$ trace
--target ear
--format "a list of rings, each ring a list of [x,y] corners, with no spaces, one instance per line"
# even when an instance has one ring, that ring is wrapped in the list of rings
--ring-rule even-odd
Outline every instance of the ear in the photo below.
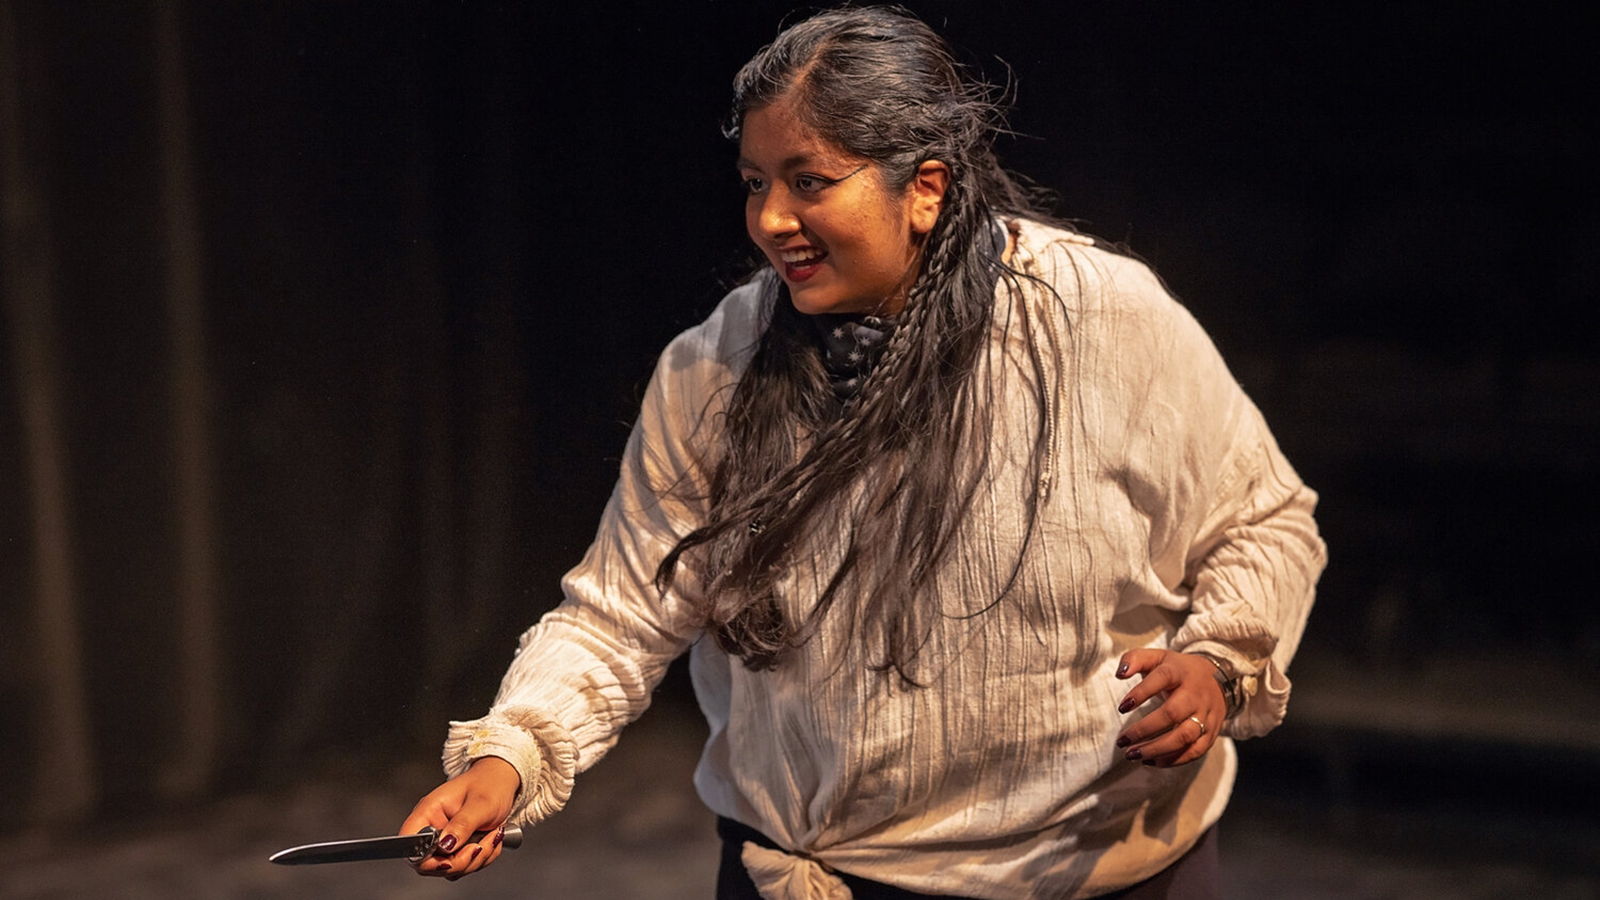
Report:
[[[950,170],[942,161],[929,160],[920,164],[908,188],[908,198],[910,206],[909,220],[912,233],[925,235],[932,231],[942,206],[942,201],[950,181]]]

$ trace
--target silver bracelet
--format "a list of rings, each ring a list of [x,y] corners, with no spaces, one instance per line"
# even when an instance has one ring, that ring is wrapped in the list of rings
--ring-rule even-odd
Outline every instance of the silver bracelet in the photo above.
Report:
[[[1213,675],[1222,691],[1225,701],[1225,718],[1230,719],[1234,718],[1243,706],[1245,700],[1241,683],[1238,677],[1229,675],[1222,662],[1209,654],[1202,652],[1195,653],[1212,664],[1215,670]]]

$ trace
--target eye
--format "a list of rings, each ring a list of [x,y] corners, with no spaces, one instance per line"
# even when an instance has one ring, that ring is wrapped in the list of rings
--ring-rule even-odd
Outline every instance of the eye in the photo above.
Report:
[[[764,179],[754,176],[749,176],[742,179],[742,185],[747,195],[754,195],[762,193],[767,189],[767,185]]]
[[[805,194],[816,194],[837,182],[833,180],[810,174],[801,174],[796,177],[794,182],[796,191]]]
[[[797,193],[808,195],[815,195],[831,187],[839,184],[855,176],[867,168],[865,163],[841,177],[832,178],[812,173],[802,173],[795,176],[794,181],[794,188]]]

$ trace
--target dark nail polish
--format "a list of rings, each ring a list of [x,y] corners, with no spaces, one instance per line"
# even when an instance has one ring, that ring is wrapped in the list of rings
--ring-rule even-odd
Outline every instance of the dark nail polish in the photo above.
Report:
[[[480,846],[475,846],[470,856],[470,860],[476,860],[481,853],[484,847]]]
[[[1119,748],[1127,748],[1133,741],[1127,736],[1119,736],[1116,741],[1116,746]]]
[[[438,870],[441,871],[450,871],[451,867],[449,863],[445,862],[439,863]]]
[[[1131,761],[1135,761],[1142,758],[1142,753],[1140,749],[1136,748],[1126,751],[1125,758]]]
[[[493,846],[498,847],[502,844],[504,837],[504,830],[502,829],[496,832],[493,841]]]
[[[456,849],[457,841],[455,835],[447,835],[438,842],[438,849],[445,853],[451,853]]]
[[[1127,677],[1129,670],[1129,664],[1123,663],[1117,670],[1116,674],[1118,678],[1123,678]]]
[[[1124,714],[1132,711],[1137,705],[1133,698],[1130,697],[1124,700],[1118,707],[1119,712],[1124,713]]]

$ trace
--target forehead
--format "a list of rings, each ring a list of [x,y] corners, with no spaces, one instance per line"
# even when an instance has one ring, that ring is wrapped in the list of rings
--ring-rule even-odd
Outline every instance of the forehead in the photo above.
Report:
[[[739,166],[771,171],[787,170],[802,165],[844,165],[860,162],[859,158],[828,140],[803,121],[789,99],[781,98],[771,104],[746,112],[740,129]]]

